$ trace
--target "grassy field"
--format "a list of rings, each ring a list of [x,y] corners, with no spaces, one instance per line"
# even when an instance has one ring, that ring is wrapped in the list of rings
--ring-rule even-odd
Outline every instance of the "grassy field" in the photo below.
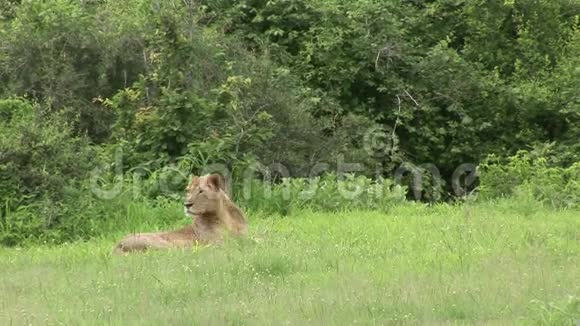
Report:
[[[110,250],[122,232],[103,239],[55,247],[38,247],[22,249],[0,249],[0,325],[44,324],[185,325],[227,324],[298,325],[398,324],[528,324],[578,325],[580,318],[580,211],[558,212],[534,208],[518,209],[503,205],[479,204],[475,206],[436,206],[404,205],[385,212],[360,212],[329,214],[303,212],[287,217],[260,218],[250,214],[251,228],[250,240],[233,240],[222,246],[142,254],[125,257],[111,257]]]

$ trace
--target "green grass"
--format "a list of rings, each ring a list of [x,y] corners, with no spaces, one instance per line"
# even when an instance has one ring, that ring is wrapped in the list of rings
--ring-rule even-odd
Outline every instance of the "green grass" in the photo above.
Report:
[[[580,319],[580,212],[511,208],[507,205],[479,204],[475,206],[435,206],[403,205],[386,212],[358,212],[331,214],[304,212],[287,217],[259,218],[251,214],[250,240],[232,240],[221,246],[158,252],[121,257],[112,256],[109,251],[123,232],[102,239],[53,247],[35,247],[23,249],[0,249],[0,325],[45,324],[80,325],[84,324],[151,325],[259,324],[328,325],[416,323],[421,324],[531,324],[575,325]],[[173,213],[180,207],[168,208]]]

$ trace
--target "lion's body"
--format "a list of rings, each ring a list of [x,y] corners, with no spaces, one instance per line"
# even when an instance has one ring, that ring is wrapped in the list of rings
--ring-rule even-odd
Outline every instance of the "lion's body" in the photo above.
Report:
[[[193,218],[193,223],[179,230],[164,232],[130,234],[120,241],[114,249],[114,253],[122,254],[134,251],[142,251],[150,249],[177,248],[185,248],[200,244],[204,244],[221,241],[225,232],[237,235],[245,234],[247,227],[246,219],[241,211],[229,198],[224,191],[217,176],[213,175],[196,178],[195,176],[187,188],[186,209],[186,214]]]

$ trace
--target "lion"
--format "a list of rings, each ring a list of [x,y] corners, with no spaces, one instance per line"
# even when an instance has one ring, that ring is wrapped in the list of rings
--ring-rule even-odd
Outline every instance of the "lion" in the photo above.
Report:
[[[113,253],[120,254],[151,249],[176,248],[185,248],[200,244],[218,243],[222,241],[224,233],[230,233],[234,235],[244,235],[247,230],[247,221],[241,210],[233,203],[225,192],[225,186],[222,178],[218,173],[199,177],[194,176],[186,189],[186,198],[184,204],[185,214],[193,219],[193,223],[178,230],[164,232],[132,234],[125,237],[115,246]]]

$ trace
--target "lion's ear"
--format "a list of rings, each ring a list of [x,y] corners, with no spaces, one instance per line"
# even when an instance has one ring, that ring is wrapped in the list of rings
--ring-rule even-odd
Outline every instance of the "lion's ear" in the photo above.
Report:
[[[192,175],[190,181],[190,182],[187,188],[195,188],[199,183],[199,177],[194,175]]]
[[[210,175],[207,178],[207,183],[213,190],[217,191],[221,190],[225,190],[225,182],[223,178],[220,174],[215,173]]]

